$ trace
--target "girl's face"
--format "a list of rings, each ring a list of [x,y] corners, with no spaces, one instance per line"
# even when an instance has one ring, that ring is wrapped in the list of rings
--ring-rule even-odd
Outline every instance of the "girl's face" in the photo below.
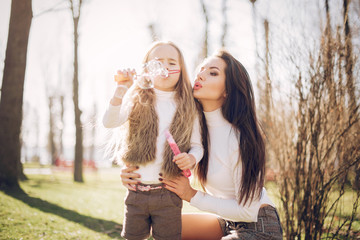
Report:
[[[149,61],[155,59],[160,61],[167,70],[176,70],[180,70],[179,55],[178,51],[172,46],[170,45],[161,45],[154,48],[149,55]],[[154,87],[157,89],[164,91],[174,91],[176,85],[179,80],[180,74],[180,72],[173,71],[175,72],[171,73],[171,71],[170,71],[168,77],[164,78],[160,76],[156,77],[154,81]]]
[[[194,97],[199,100],[203,107],[204,111],[214,111],[222,106],[226,96],[225,85],[225,78],[226,80],[225,72],[226,64],[224,60],[220,58],[216,57],[211,57],[202,64],[198,73],[195,80],[194,89]]]

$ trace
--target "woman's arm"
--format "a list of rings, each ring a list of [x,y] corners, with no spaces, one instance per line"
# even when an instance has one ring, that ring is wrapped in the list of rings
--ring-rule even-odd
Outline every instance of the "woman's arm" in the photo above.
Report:
[[[253,222],[257,222],[257,215],[261,204],[259,200],[253,200],[250,205],[248,204],[243,205],[238,203],[236,199],[224,199],[220,197],[213,196],[209,194],[196,190],[191,187],[188,179],[183,176],[173,180],[165,179],[161,179],[167,189],[177,194],[180,198],[189,202],[193,206],[200,210],[216,214],[226,219],[234,221]]]
[[[218,215],[222,217],[233,221],[252,222],[257,222],[257,216],[261,203],[257,200],[252,201],[250,204],[248,203],[244,205],[238,203],[237,199],[225,199],[218,197],[216,197],[206,193],[198,191],[195,196],[191,199],[190,204],[195,207],[203,211],[210,212]]]

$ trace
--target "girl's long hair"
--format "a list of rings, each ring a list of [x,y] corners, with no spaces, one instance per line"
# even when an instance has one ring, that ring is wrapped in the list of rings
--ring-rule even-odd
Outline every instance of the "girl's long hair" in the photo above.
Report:
[[[169,45],[175,48],[178,53],[179,57],[180,73],[179,80],[175,87],[175,98],[181,118],[176,120],[179,122],[188,122],[192,127],[193,121],[197,113],[194,100],[192,92],[192,88],[187,70],[185,63],[184,57],[182,53],[175,43],[168,41],[157,41],[152,44],[144,57],[143,63],[149,62],[149,56],[154,49],[159,46],[165,45]],[[154,104],[155,94],[153,89],[149,90],[138,90],[142,92],[139,95],[141,99],[139,99],[143,104],[137,104],[133,110],[133,113],[138,112],[140,118],[144,120],[148,115],[143,112],[147,107],[147,103]],[[177,143],[180,144],[186,141],[186,136],[191,134],[192,128],[182,129],[176,128],[172,134],[175,135],[180,136],[180,139],[177,139]],[[146,123],[139,126],[142,127],[147,128],[149,127]],[[136,107],[141,109],[135,109]]]
[[[143,60],[143,63],[148,62],[150,53],[158,46],[165,45],[171,45],[176,49],[179,55],[180,74],[179,79],[175,87],[175,100],[181,117],[176,118],[176,121],[186,123],[189,127],[181,128],[176,128],[172,134],[178,136],[177,141],[178,145],[183,145],[187,140],[187,136],[191,135],[192,125],[197,113],[193,97],[191,84],[186,67],[183,55],[179,48],[172,42],[167,41],[159,41],[153,43],[148,50]],[[150,89],[144,90],[135,85],[131,98],[133,99],[134,105],[129,118],[133,120],[138,127],[136,131],[140,133],[146,132],[150,132],[155,139],[158,132],[158,127],[157,116],[154,109],[156,98],[154,90]],[[105,148],[104,155],[109,157],[115,163],[120,164],[124,153],[130,147],[125,143],[128,135],[126,129],[129,129],[129,121],[125,124],[112,130],[104,147]],[[141,144],[144,140],[144,136],[137,134],[132,140],[131,144],[137,147],[138,152],[147,152],[156,151],[156,146],[154,145],[149,146],[145,144]],[[171,149],[166,151],[171,152]],[[151,147],[151,149],[144,149]]]
[[[249,204],[255,198],[260,197],[264,183],[265,169],[265,161],[266,157],[265,144],[262,131],[256,115],[256,110],[253,90],[251,85],[250,78],[244,66],[229,53],[221,49],[215,56],[224,60],[226,64],[225,73],[226,78],[225,82],[226,98],[222,106],[222,113],[225,119],[231,123],[233,127],[239,132],[239,151],[240,155],[237,163],[237,167],[241,167],[242,171],[241,184],[240,183],[238,202],[244,204],[250,200]],[[202,186],[206,182],[206,178],[208,163],[208,156],[204,155],[203,159],[201,160],[197,169],[197,173]],[[208,142],[208,136],[207,129],[202,129],[203,142]],[[203,117],[203,126],[205,120]]]
[[[155,108],[156,102],[156,97],[154,89],[142,89],[136,86],[132,95],[133,107],[129,117],[128,137],[125,145],[122,157],[123,161],[135,161],[140,164],[144,164],[156,158],[156,139],[159,133],[158,118]],[[186,68],[183,55],[177,46],[171,42],[155,42],[150,48],[144,58],[143,63],[150,61],[149,56],[156,47],[165,45],[169,45],[175,48],[178,53],[179,58],[180,72],[179,79],[175,86],[175,98],[177,109],[169,129],[177,143],[182,151],[187,151],[187,146],[189,146],[194,122],[197,113],[193,96],[191,85]],[[163,154],[164,162],[162,170],[169,176],[174,176],[181,173],[175,163],[171,162],[172,154],[171,149],[166,142]],[[145,145],[144,139],[148,139]]]

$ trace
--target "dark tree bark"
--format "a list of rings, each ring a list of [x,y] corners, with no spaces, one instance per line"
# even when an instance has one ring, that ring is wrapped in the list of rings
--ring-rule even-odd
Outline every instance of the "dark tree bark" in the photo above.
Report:
[[[79,182],[83,182],[83,134],[81,120],[81,111],[79,107],[79,91],[78,68],[78,36],[79,38],[78,29],[78,25],[80,18],[82,0],[79,0],[78,5],[74,7],[74,1],[70,0],[74,27],[74,64],[73,87],[73,97],[75,116],[76,140],[75,148],[74,167],[74,181]]]
[[[21,131],[22,117],[23,93],[28,41],[29,34],[32,18],[32,0],[12,0],[10,21],[5,61],[3,80],[1,92],[0,113],[0,188],[5,191],[10,190],[21,190],[18,181],[20,165],[21,165],[20,158],[21,154],[20,133]]]
[[[201,62],[204,58],[208,57],[208,41],[209,23],[209,18],[205,3],[204,4],[204,0],[200,0],[201,5],[203,13],[203,14],[205,21],[205,27],[204,38],[202,50],[200,54],[200,56]]]
[[[54,166],[56,161],[57,155],[57,148],[55,142],[55,131],[54,106],[54,99],[56,99],[52,96],[50,96],[48,97],[49,115],[49,131],[48,146],[50,151],[51,157],[51,162],[52,166]]]
[[[60,108],[61,106],[60,112],[61,110],[60,115],[61,127],[59,133],[59,155],[63,156],[64,149],[63,140],[64,118],[64,97],[62,94],[60,97]]]
[[[222,0],[222,14],[224,19],[223,26],[223,30],[221,38],[221,46],[224,47],[226,46],[225,39],[226,41],[227,32],[228,28],[227,11],[227,0]]]
[[[324,78],[329,92],[330,100],[330,106],[331,108],[335,108],[337,104],[336,97],[336,92],[334,80],[333,65],[333,50],[334,46],[333,45],[331,23],[330,12],[329,1],[325,0],[326,22],[325,35],[325,39],[324,43],[325,49],[323,59],[324,57]]]
[[[265,75],[266,73],[265,80],[265,108],[266,106],[265,114],[265,118],[267,122],[271,121],[270,113],[271,109],[272,90],[272,86],[270,76],[270,57],[269,38],[269,24],[268,20],[264,19],[265,39]],[[268,126],[271,123],[267,123]]]
[[[356,109],[356,101],[355,90],[353,73],[354,61],[352,51],[352,36],[349,21],[349,0],[343,0],[343,5],[344,11],[343,16],[345,35],[345,59],[346,65],[345,63],[346,69],[346,86],[349,97],[350,113],[350,115],[355,114]]]

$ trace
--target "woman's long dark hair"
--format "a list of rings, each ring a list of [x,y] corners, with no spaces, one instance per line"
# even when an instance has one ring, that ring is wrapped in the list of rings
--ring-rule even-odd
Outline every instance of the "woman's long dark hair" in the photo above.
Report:
[[[235,129],[239,132],[239,148],[240,156],[237,165],[239,166],[241,161],[242,175],[238,199],[239,204],[243,202],[245,204],[248,200],[252,201],[256,197],[260,197],[261,192],[264,184],[265,166],[265,144],[260,126],[257,119],[256,114],[254,95],[249,75],[243,65],[230,54],[222,49],[214,56],[223,59],[226,64],[225,72],[226,78],[225,82],[226,98],[222,107],[222,113],[225,119],[230,122]],[[208,165],[208,155],[206,154],[200,162],[197,168],[196,172],[202,185],[206,182],[206,178]],[[208,128],[202,128],[203,143],[206,142],[205,149],[209,143],[207,129]],[[205,119],[203,118],[202,127],[204,126]]]

